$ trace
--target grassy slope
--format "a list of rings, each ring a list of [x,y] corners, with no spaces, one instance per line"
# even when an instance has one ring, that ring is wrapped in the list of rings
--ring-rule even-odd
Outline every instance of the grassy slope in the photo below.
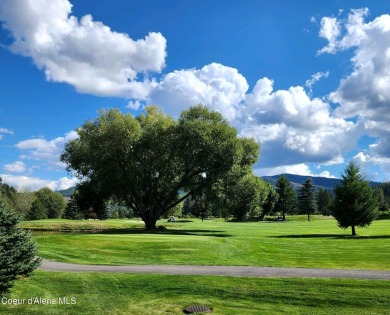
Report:
[[[242,223],[224,222],[220,220],[208,220],[167,224],[169,231],[165,234],[149,234],[138,230],[119,230],[96,234],[46,235],[35,236],[39,246],[39,253],[43,257],[66,262],[104,264],[189,264],[212,265],[243,265],[340,268],[390,270],[390,220],[375,221],[369,228],[357,229],[358,237],[349,237],[350,231],[338,228],[335,220],[327,220],[303,221]],[[135,222],[126,223],[122,220],[104,222],[107,226],[134,227]]]
[[[183,314],[182,309],[188,305],[203,304],[213,308],[213,314],[332,314],[387,314],[390,307],[390,281],[343,280],[327,279],[268,279],[198,276],[131,275],[127,274],[53,273],[38,271],[29,279],[23,279],[17,282],[8,298],[27,299],[33,296],[45,298],[74,297],[78,300],[76,305],[24,305],[16,306],[0,305],[0,314],[165,314]]]

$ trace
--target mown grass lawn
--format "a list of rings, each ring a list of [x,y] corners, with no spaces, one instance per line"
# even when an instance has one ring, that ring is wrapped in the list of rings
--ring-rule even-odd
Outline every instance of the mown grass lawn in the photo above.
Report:
[[[196,304],[201,304],[212,307],[214,315],[245,314],[333,314],[388,314],[390,307],[390,281],[341,280],[331,279],[236,278],[231,277],[151,275],[112,274],[105,273],[61,273],[37,271],[31,278],[17,281],[8,298],[28,299],[34,297],[58,300],[58,297],[76,298],[76,305],[30,305],[26,304],[13,306],[0,304],[0,314],[110,314],[182,314],[185,306]]]
[[[335,268],[390,270],[390,220],[375,221],[369,228],[357,229],[358,237],[350,237],[350,231],[338,228],[335,219],[318,219],[309,222],[293,216],[293,220],[285,222],[261,222],[245,223],[225,222],[221,220],[187,220],[171,223],[160,221],[169,229],[163,233],[147,233],[140,228],[142,224],[136,221],[110,220],[98,224],[111,226],[110,230],[92,234],[82,234],[36,235],[35,238],[39,245],[39,254],[43,257],[59,261],[76,263],[125,265],[136,264],[186,264],[209,265],[246,265],[269,266]],[[34,224],[43,225],[61,224],[61,219],[56,222],[27,222],[22,224],[33,226]],[[84,220],[72,224],[88,224]],[[111,225],[116,225],[117,229],[113,229]]]

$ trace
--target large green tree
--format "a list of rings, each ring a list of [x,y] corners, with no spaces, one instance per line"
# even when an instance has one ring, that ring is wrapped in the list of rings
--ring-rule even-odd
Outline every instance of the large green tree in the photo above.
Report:
[[[311,178],[308,178],[303,184],[298,191],[298,200],[300,213],[305,214],[307,214],[308,218],[308,221],[310,221],[310,215],[315,213],[317,211],[316,196],[316,191],[315,186]]]
[[[0,295],[5,294],[19,276],[28,276],[40,265],[40,260],[37,256],[37,251],[36,246],[31,237],[31,233],[18,227],[18,224],[20,220],[18,215],[0,200],[0,284]]]
[[[50,218],[57,218],[61,217],[62,214],[66,206],[66,205],[65,201],[63,197],[60,193],[52,191],[52,190],[46,187],[40,189],[35,193],[36,197],[36,199],[40,201],[45,208],[47,213],[47,217]]]
[[[346,228],[351,227],[353,236],[356,235],[355,227],[364,227],[370,225],[375,218],[377,213],[378,204],[378,200],[370,186],[368,181],[365,181],[363,176],[361,175],[359,166],[352,162],[350,162],[342,175],[342,183],[334,188],[335,196],[333,210],[333,215],[338,222],[339,227],[346,229]]]
[[[282,219],[284,222],[286,213],[295,213],[297,209],[297,198],[296,193],[293,187],[290,182],[283,173],[278,179],[276,183],[276,190],[278,194],[278,200],[276,204],[275,210],[280,212],[282,216]]]
[[[203,106],[195,106],[183,112],[177,120],[164,114],[157,107],[147,107],[144,114],[134,118],[131,114],[124,114],[117,110],[102,111],[96,119],[86,122],[77,130],[79,137],[67,144],[61,160],[67,164],[69,170],[74,170],[77,175],[92,183],[93,190],[125,202],[145,223],[146,229],[155,229],[158,218],[188,197],[211,186],[232,169],[234,165],[252,163],[251,156],[257,156],[259,147],[254,142],[251,147],[257,149],[253,152],[245,152],[246,143],[254,141],[237,137],[237,132],[219,113],[209,110]]]

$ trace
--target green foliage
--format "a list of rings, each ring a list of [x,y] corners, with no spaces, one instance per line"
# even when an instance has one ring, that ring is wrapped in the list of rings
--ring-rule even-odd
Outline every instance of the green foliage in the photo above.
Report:
[[[262,206],[262,212],[260,218],[262,221],[266,215],[269,215],[273,213],[279,198],[278,194],[276,190],[272,185],[267,182],[264,184],[266,184],[267,192],[265,200]]]
[[[356,226],[363,227],[370,225],[377,215],[378,200],[369,184],[360,173],[360,168],[355,163],[350,162],[342,175],[342,183],[334,189],[335,195],[333,214],[337,221],[339,226],[344,229],[350,227],[352,228],[352,235],[356,235],[355,228]]]
[[[388,205],[389,204],[390,206],[390,182],[384,182],[386,183],[382,183],[376,186],[377,187],[381,189],[382,189],[385,199]]]
[[[311,178],[309,178],[303,183],[302,187],[298,190],[298,195],[299,209],[301,214],[307,214],[308,218],[308,221],[310,221],[310,215],[315,213],[317,211],[316,196],[315,187],[313,182]]]
[[[22,219],[27,219],[31,208],[33,203],[36,198],[35,193],[27,189],[22,189],[17,192],[14,197],[14,208],[16,212],[20,215]]]
[[[383,188],[380,186],[376,186],[374,189],[375,195],[377,198],[379,203],[378,208],[379,211],[381,212],[385,212],[389,210],[389,205],[385,197]]]
[[[35,244],[32,240],[30,232],[17,227],[20,220],[17,214],[15,213],[7,206],[4,203],[0,202],[0,283],[0,295],[5,294],[13,284],[14,281],[20,276],[28,276],[37,268],[41,261],[36,256],[37,253]]]
[[[165,115],[157,107],[147,107],[145,113],[135,118],[129,114],[123,114],[117,110],[102,111],[99,117],[91,121],[87,121],[78,131],[79,137],[66,145],[62,160],[81,177],[87,178],[94,192],[102,198],[114,198],[124,202],[144,221],[147,229],[155,229],[157,219],[194,193],[209,188],[236,165],[241,164],[247,165],[255,161],[258,153],[251,151],[258,146],[251,139],[244,140],[237,137],[237,131],[224,120],[221,114],[211,111],[203,106],[195,106],[183,112],[177,121]]]
[[[236,220],[241,221],[251,219],[249,220],[259,219],[261,214],[262,206],[266,198],[268,193],[266,184],[259,178],[250,173],[249,173],[239,179],[237,183],[232,187],[231,195],[229,197],[229,206],[231,213]]]
[[[63,215],[63,218],[66,219],[78,220],[84,218],[84,214],[80,209],[77,204],[77,202],[73,195],[70,200],[67,204]]]
[[[48,218],[47,212],[47,208],[44,205],[41,200],[37,198],[37,199],[34,200],[30,209],[27,215],[27,219],[30,220],[39,220]]]
[[[76,190],[73,196],[78,209],[77,212],[82,213],[85,219],[96,219],[103,220],[108,219],[108,213],[105,200],[106,198],[103,196],[107,196],[107,192],[99,192],[95,189],[99,186],[98,185],[94,185],[92,181],[87,181],[80,183],[76,186]]]
[[[290,182],[283,173],[279,178],[276,183],[276,190],[278,194],[278,200],[275,207],[276,211],[280,212],[284,221],[285,219],[285,213],[296,213],[298,205],[297,197],[295,191]]]
[[[2,178],[0,176],[0,201],[7,204],[8,206],[13,207],[14,205],[14,201],[16,193],[16,192],[15,188],[7,184],[2,182]]]
[[[36,200],[32,203],[32,205],[28,215],[29,219],[57,218],[61,217],[62,214],[65,208],[66,204],[62,195],[58,192],[54,192],[50,189],[45,187],[46,188],[42,188],[35,193]]]
[[[331,215],[333,201],[333,197],[332,193],[323,188],[320,188],[317,193],[316,199],[318,211],[324,215]]]

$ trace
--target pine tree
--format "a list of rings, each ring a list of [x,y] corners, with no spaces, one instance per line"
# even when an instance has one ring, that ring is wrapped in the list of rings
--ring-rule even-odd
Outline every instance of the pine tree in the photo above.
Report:
[[[290,182],[283,173],[279,178],[276,183],[276,189],[279,197],[275,209],[281,213],[283,222],[285,219],[285,214],[289,212],[294,213],[297,208],[297,199],[295,191],[292,186]]]
[[[18,227],[19,220],[19,216],[7,207],[4,203],[0,202],[0,283],[0,295],[4,295],[12,286],[14,281],[20,276],[28,276],[40,265],[40,259],[36,257],[37,253],[36,246],[31,237],[31,233]]]
[[[310,221],[310,215],[316,212],[317,208],[315,187],[313,181],[309,177],[303,184],[301,188],[299,189],[298,194],[298,200],[299,204],[300,212],[304,214],[307,214],[308,218],[308,221]]]
[[[360,168],[355,163],[350,162],[342,175],[342,183],[334,188],[335,198],[333,210],[333,214],[338,222],[339,227],[346,229],[346,228],[351,227],[353,236],[356,235],[355,226],[364,227],[370,225],[375,218],[377,213],[378,204],[378,200],[375,195],[369,184],[360,173]]]
[[[324,215],[330,215],[332,210],[331,209],[333,201],[333,197],[332,193],[323,188],[320,188],[317,193],[316,201],[317,203],[317,207],[318,211]]]

